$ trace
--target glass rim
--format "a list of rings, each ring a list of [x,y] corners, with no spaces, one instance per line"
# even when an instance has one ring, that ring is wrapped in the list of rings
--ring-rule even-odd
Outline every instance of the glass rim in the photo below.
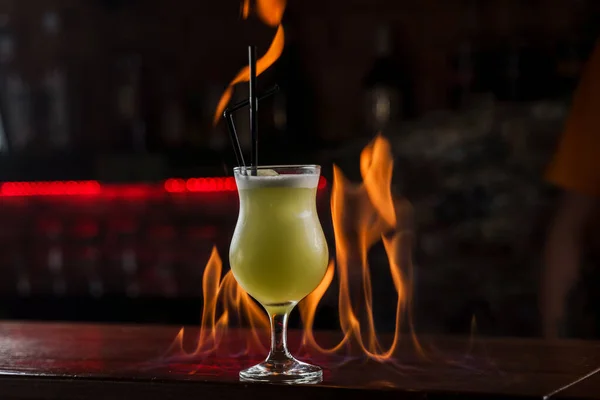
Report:
[[[312,170],[317,171],[321,171],[321,166],[317,164],[293,164],[291,165],[261,165],[256,167],[248,166],[238,166],[233,168],[234,173],[238,173],[248,171],[254,168],[258,170],[272,169],[273,170],[293,170],[295,169],[311,171]]]

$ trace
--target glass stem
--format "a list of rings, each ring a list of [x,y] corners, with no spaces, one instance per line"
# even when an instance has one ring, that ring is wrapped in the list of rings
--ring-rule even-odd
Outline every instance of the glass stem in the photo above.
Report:
[[[288,319],[291,309],[290,307],[289,309],[268,310],[270,318],[271,332],[271,347],[267,362],[275,364],[281,364],[291,361],[292,357],[287,347],[287,333]]]

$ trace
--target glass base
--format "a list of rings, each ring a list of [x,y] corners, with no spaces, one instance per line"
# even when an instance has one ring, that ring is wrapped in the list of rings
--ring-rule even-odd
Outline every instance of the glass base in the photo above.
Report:
[[[276,363],[266,361],[244,370],[239,373],[240,381],[249,382],[277,383],[288,384],[314,384],[322,382],[323,378],[322,370],[320,367],[302,362],[292,358],[284,362]]]

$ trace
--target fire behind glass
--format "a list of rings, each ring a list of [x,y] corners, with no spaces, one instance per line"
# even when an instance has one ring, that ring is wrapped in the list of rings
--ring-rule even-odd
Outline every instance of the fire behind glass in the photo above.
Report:
[[[315,165],[300,165],[296,166],[258,166],[256,175],[251,174],[250,167],[239,167],[234,170],[240,201],[240,210],[230,249],[230,262],[232,271],[239,285],[263,306],[269,315],[271,326],[271,343],[270,352],[265,361],[240,372],[240,379],[246,381],[290,383],[319,383],[322,379],[322,368],[296,360],[287,349],[287,330],[288,316],[296,304],[316,288],[326,272],[329,255],[327,245],[316,209],[316,195],[320,174],[320,167]]]

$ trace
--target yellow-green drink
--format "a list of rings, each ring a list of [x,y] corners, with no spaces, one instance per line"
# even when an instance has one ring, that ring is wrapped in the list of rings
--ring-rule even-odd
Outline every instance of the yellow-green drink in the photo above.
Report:
[[[249,176],[237,178],[240,201],[240,212],[238,222],[231,245],[230,254],[231,267],[236,279],[243,289],[266,307],[294,303],[298,302],[318,286],[326,271],[328,259],[328,250],[317,213],[315,200],[319,175],[281,175],[279,176]]]
[[[250,168],[235,168],[235,175],[240,201],[240,212],[230,248],[230,261],[232,272],[241,287],[264,306],[271,318],[272,332],[271,352],[265,362],[241,372],[240,377],[245,380],[260,381],[299,382],[308,383],[320,380],[322,376],[321,368],[295,360],[288,352],[285,342],[288,315],[295,305],[317,287],[326,272],[328,260],[328,249],[316,209],[316,195],[320,172],[319,166],[283,166],[279,167],[259,167],[254,176]]]

